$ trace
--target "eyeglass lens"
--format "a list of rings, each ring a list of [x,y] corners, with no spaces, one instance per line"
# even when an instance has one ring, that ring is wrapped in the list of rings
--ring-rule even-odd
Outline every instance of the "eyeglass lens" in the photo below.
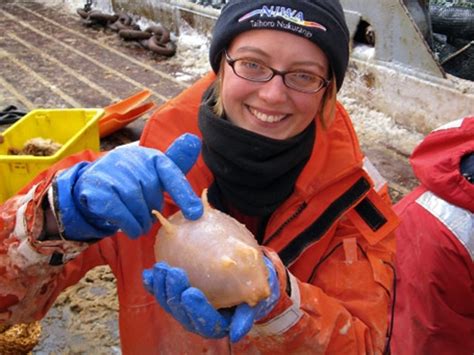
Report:
[[[226,52],[226,57],[227,61],[232,68],[235,74],[243,78],[251,81],[264,82],[269,81],[276,75],[281,75],[286,86],[299,91],[310,93],[315,93],[327,85],[327,81],[315,74],[302,71],[298,71],[282,72],[258,62],[243,58],[241,59],[232,59]]]

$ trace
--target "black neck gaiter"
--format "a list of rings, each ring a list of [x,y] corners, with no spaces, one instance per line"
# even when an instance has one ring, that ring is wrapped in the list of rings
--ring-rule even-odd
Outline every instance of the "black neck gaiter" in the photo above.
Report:
[[[298,176],[310,157],[313,147],[315,136],[315,125],[313,121],[302,133],[289,139],[281,140],[272,139],[241,128],[234,125],[224,118],[216,116],[212,109],[214,99],[213,90],[209,89],[205,94],[199,113],[199,125],[203,138],[202,154],[205,162],[213,174],[215,180],[209,188],[209,199],[212,204],[222,205],[223,201],[237,208],[241,213],[251,216],[268,216],[291,194]]]

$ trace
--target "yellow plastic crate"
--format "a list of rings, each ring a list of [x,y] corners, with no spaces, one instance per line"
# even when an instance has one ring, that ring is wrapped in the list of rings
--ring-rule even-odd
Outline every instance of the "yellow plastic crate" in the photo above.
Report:
[[[30,112],[2,133],[3,139],[0,139],[0,173],[0,204],[12,196],[42,171],[63,158],[67,156],[86,149],[99,151],[100,147],[99,128],[98,121],[104,113],[104,109],[38,109]],[[9,148],[22,149],[26,141],[36,137],[53,140],[63,146],[55,154],[50,156],[8,155]]]

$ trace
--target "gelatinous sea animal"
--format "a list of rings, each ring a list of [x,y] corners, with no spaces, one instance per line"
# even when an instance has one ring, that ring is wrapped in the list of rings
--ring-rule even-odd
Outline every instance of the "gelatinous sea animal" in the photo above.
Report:
[[[205,190],[203,194],[204,214],[200,219],[193,221],[185,219],[180,211],[167,219],[158,212],[153,211],[162,224],[156,239],[155,254],[157,261],[164,261],[172,266],[182,268],[187,272],[191,285],[202,290],[210,302],[216,309],[230,307],[245,302],[252,306],[270,295],[270,290],[268,282],[268,271],[264,263],[262,251],[251,232],[242,224],[230,216],[211,207],[208,203]]]

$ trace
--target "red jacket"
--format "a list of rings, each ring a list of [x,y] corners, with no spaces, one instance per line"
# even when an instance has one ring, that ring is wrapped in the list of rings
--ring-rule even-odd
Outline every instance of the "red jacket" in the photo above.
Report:
[[[350,119],[342,107],[338,104],[336,120],[325,130],[317,119],[316,142],[312,156],[296,182],[295,191],[271,217],[266,230],[263,243],[276,266],[282,289],[282,297],[272,312],[250,331],[249,335],[233,346],[232,353],[259,353],[286,354],[290,353],[379,354],[384,350],[393,275],[391,267],[395,248],[393,231],[398,222],[385,193],[383,199],[374,189],[374,181],[364,169],[364,161]],[[91,268],[100,264],[109,264],[116,277],[120,307],[120,332],[123,352],[127,354],[159,354],[229,353],[228,340],[208,340],[187,332],[173,319],[161,309],[153,297],[144,290],[141,279],[142,270],[154,264],[153,248],[157,224],[148,235],[133,241],[120,234],[90,246],[68,241],[37,242],[37,238],[42,226],[42,214],[38,205],[57,169],[70,165],[75,161],[95,158],[90,152],[68,159],[37,179],[38,184],[24,197],[17,196],[0,207],[0,313],[5,322],[26,321],[43,316],[61,290],[77,281]],[[163,150],[178,136],[185,132],[199,133],[196,116],[202,94],[214,77],[208,76],[158,110],[148,122],[141,139],[141,144]],[[212,175],[201,157],[187,176],[198,196],[212,181]],[[71,260],[63,266],[48,266],[53,251]],[[165,216],[177,210],[171,201],[167,201],[164,212]]]
[[[397,204],[395,208],[401,219],[401,225],[397,231],[397,295],[392,350],[394,354],[440,354],[473,355],[474,348],[474,185],[468,182],[460,173],[460,158],[468,152],[474,152],[474,117],[469,117],[439,129],[429,134],[413,153],[411,163],[421,185]]]

